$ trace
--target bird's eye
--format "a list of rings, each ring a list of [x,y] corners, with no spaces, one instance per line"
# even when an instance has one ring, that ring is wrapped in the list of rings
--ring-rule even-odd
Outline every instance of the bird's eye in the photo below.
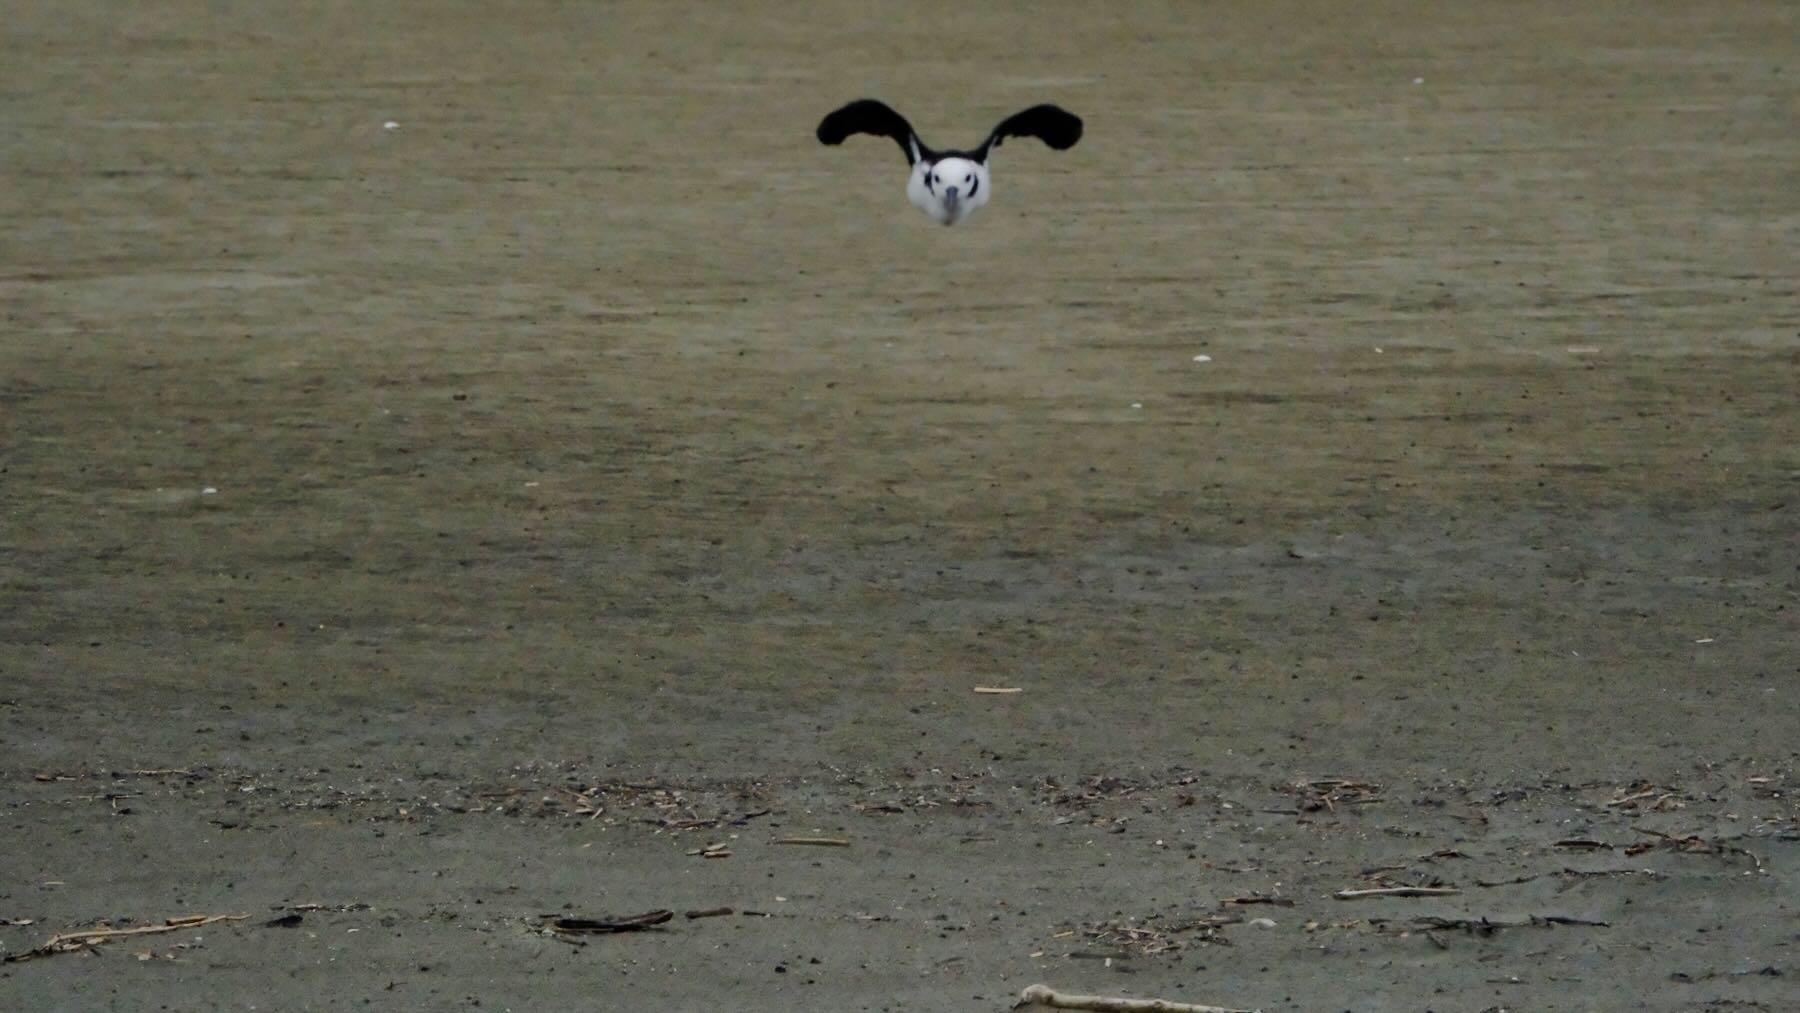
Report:
[[[964,179],[965,184],[972,182],[973,178],[972,174],[966,174]]]

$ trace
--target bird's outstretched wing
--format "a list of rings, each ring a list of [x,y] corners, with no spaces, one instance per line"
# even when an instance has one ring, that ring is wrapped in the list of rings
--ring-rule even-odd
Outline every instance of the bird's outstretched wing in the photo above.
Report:
[[[1055,150],[1064,150],[1074,146],[1082,136],[1083,122],[1079,117],[1053,104],[1040,104],[1010,116],[997,126],[977,151],[978,161],[985,162],[989,150],[999,146],[1006,137],[1036,137]]]
[[[909,166],[930,154],[905,118],[884,103],[873,99],[861,99],[850,103],[828,114],[820,123],[816,132],[819,141],[828,145],[839,145],[852,134],[868,134],[887,137],[895,140],[907,157]]]

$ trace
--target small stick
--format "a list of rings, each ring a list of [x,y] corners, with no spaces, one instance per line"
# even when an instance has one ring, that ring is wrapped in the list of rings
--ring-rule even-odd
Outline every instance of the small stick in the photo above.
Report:
[[[673,919],[673,911],[659,909],[638,915],[607,919],[589,919],[573,917],[557,917],[550,926],[555,933],[589,934],[594,933],[615,933],[645,930]]]
[[[1461,893],[1458,888],[1401,886],[1377,888],[1340,890],[1333,894],[1334,898],[1344,900],[1383,897],[1423,897],[1455,895]]]
[[[1252,895],[1230,898],[1220,903],[1228,905],[1238,905],[1242,906],[1262,904],[1283,907],[1295,907],[1295,902],[1291,899],[1274,895],[1252,894]]]
[[[685,917],[691,920],[696,919],[725,916],[735,913],[733,908],[728,906],[723,906],[707,909],[685,911]]]
[[[843,838],[827,837],[812,837],[796,836],[775,839],[773,843],[781,845],[800,845],[834,847],[847,847],[851,845],[851,841]]]
[[[1633,826],[1633,831],[1656,839],[1662,843],[1690,853],[1705,853],[1721,855],[1740,854],[1749,857],[1759,871],[1764,865],[1758,855],[1746,849],[1726,844],[1722,841],[1710,840],[1693,835],[1683,837],[1645,828]],[[1650,849],[1655,845],[1639,844],[1624,849],[1626,854],[1634,855]]]
[[[217,922],[247,920],[249,915],[207,915],[199,914],[166,919],[163,924],[121,929],[96,929],[58,934],[34,949],[6,956],[2,962],[8,963],[19,962],[43,956],[89,948],[115,938],[149,934],[166,933]]]
[[[1459,929],[1480,935],[1490,935],[1499,930],[1508,928],[1556,926],[1611,927],[1609,922],[1570,916],[1552,914],[1548,915],[1528,915],[1525,921],[1492,920],[1484,916],[1479,918],[1462,918],[1422,917],[1413,919],[1413,927],[1422,931],[1436,930]]]
[[[1532,916],[1534,921],[1554,925],[1610,927],[1610,923],[1603,921],[1587,919],[1569,916],[1553,915],[1544,915],[1540,916]]]
[[[990,695],[1005,695],[1018,694],[1023,692],[1022,687],[1002,687],[976,686],[973,691],[977,694]]]
[[[1494,888],[1509,885],[1521,884],[1535,880],[1547,874],[1536,874],[1522,875],[1511,879],[1501,880],[1475,880],[1475,885],[1484,888]],[[1573,870],[1565,870],[1566,873]]]
[[[1253,1013],[1251,1011],[1208,1005],[1193,1004],[1160,999],[1141,999],[1060,993],[1042,984],[1034,984],[1022,990],[1018,1001],[1013,1008],[1018,1009],[1033,1005],[1041,1005],[1054,1008],[1098,1011],[1102,1013]]]

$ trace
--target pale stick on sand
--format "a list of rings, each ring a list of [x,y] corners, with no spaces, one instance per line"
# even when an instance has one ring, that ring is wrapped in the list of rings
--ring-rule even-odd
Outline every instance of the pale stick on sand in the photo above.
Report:
[[[188,915],[166,919],[162,924],[141,926],[123,929],[94,929],[57,934],[40,946],[30,950],[5,956],[4,963],[17,962],[58,953],[86,949],[116,938],[173,932],[225,921],[241,921],[250,918],[246,915]]]
[[[1427,897],[1456,895],[1462,892],[1456,888],[1424,887],[1412,887],[1408,886],[1361,889],[1348,889],[1335,892],[1332,897],[1345,900],[1384,897]]]
[[[1013,1008],[1018,1009],[1033,1005],[1040,1005],[1054,1008],[1098,1011],[1102,1013],[1255,1013],[1253,1011],[1208,1005],[1193,1004],[1160,999],[1143,999],[1082,995],[1058,992],[1042,984],[1034,984],[1022,990],[1018,1001]]]

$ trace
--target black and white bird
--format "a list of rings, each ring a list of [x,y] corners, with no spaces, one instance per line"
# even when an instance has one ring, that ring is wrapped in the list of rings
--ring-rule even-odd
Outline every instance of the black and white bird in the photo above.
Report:
[[[1006,137],[1036,137],[1055,150],[1067,150],[1082,137],[1082,119],[1053,104],[1039,104],[1004,119],[977,149],[936,151],[926,146],[904,117],[879,100],[861,98],[827,115],[817,128],[817,138],[826,145],[837,145],[853,134],[869,134],[893,139],[905,154],[912,172],[906,189],[910,201],[943,226],[957,224],[990,199],[988,156]]]

